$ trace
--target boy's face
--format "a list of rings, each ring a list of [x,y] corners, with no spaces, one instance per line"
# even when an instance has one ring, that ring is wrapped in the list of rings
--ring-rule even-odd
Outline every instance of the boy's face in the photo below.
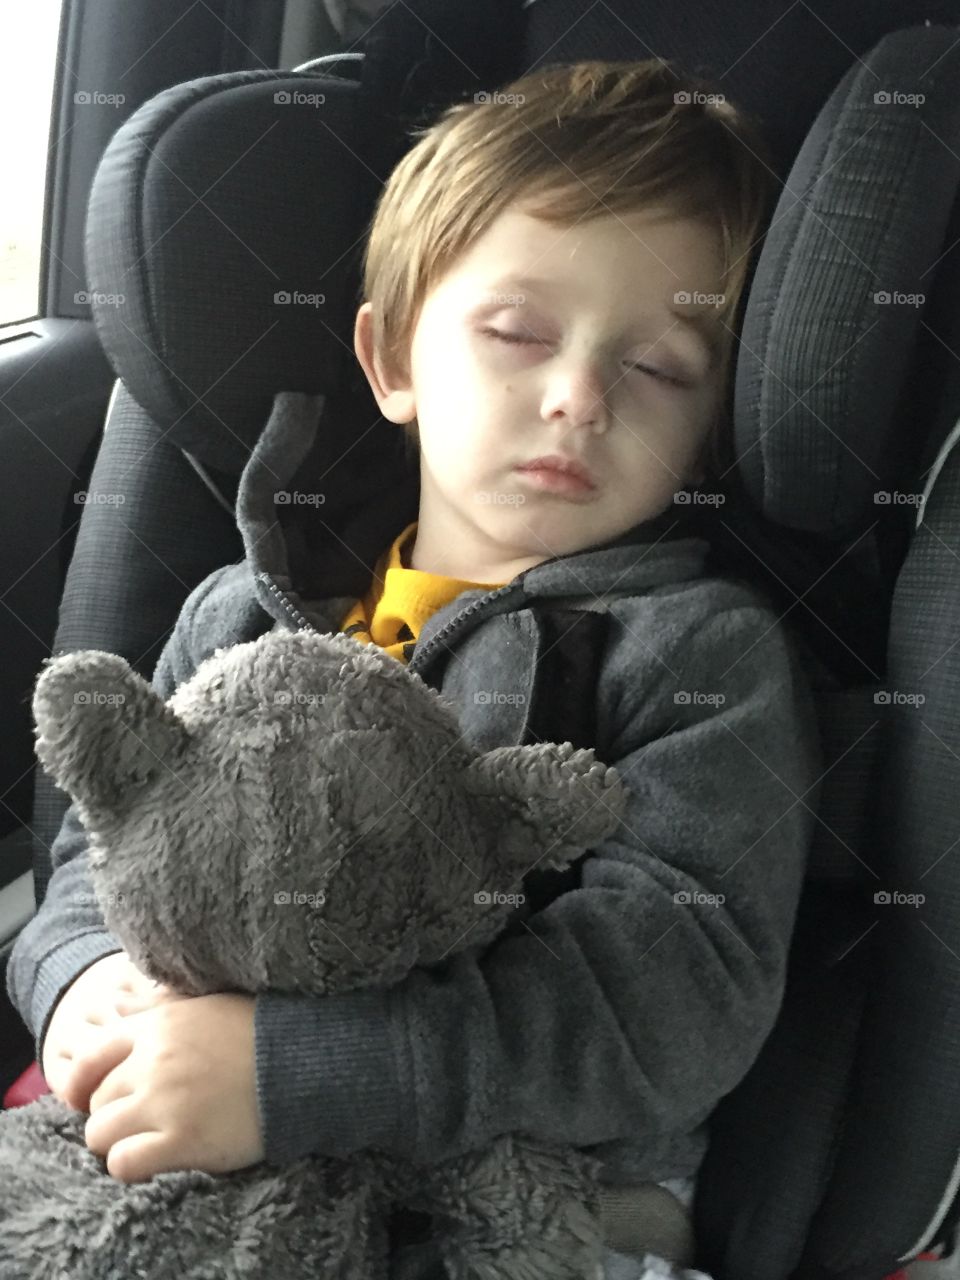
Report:
[[[424,300],[413,335],[408,380],[392,379],[373,350],[369,302],[359,308],[354,347],[384,416],[399,424],[417,419],[420,443],[421,494],[418,529],[410,566],[479,582],[505,581],[541,561],[604,543],[668,508],[676,491],[703,478],[698,459],[720,405],[721,369],[697,331],[681,319],[700,316],[710,334],[722,333],[717,303],[721,266],[715,232],[704,223],[644,214],[610,215],[562,229],[512,208],[503,213]],[[552,491],[516,469],[534,458],[553,454],[576,459],[588,469],[595,487],[574,494]],[[662,380],[652,374],[679,379],[685,386]],[[521,339],[508,344],[496,332]]]

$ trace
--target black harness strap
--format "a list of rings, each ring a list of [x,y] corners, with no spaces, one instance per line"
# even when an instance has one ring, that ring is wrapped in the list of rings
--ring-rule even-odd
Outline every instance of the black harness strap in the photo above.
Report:
[[[597,678],[602,665],[609,621],[608,613],[568,608],[537,607],[537,616],[543,630],[543,646],[534,685],[534,703],[522,746],[545,742],[570,742],[576,748],[598,748],[597,721]],[[536,868],[525,876],[523,882],[526,899],[524,916],[537,912],[562,893],[581,884],[581,863],[590,854],[589,849],[566,869]]]

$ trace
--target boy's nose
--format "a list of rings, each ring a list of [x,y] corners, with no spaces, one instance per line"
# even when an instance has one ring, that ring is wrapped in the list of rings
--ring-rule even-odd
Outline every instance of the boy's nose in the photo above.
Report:
[[[543,399],[542,416],[548,420],[559,415],[565,417],[572,425],[581,426],[591,425],[598,429],[605,429],[609,424],[611,415],[607,398],[612,387],[609,374],[598,361],[580,360],[575,366],[554,369],[549,373]]]

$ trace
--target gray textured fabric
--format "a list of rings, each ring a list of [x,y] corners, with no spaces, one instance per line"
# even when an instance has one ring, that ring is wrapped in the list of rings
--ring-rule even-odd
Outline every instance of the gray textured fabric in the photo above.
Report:
[[[692,1262],[695,1252],[695,1244],[691,1219],[686,1207],[669,1188],[651,1183],[640,1187],[606,1188],[601,1215],[604,1240],[612,1250],[626,1256],[641,1257],[647,1253],[658,1255],[679,1264]]]
[[[116,384],[103,439],[87,487],[92,495],[122,495],[123,502],[88,501],[84,506],[60,604],[53,652],[60,653],[80,648],[102,648],[121,655],[146,678],[155,668],[163,640],[174,626],[188,584],[200,582],[215,568],[242,554],[242,541],[233,518],[209,498],[201,480],[166,433],[150,420],[122,383]],[[52,869],[49,852],[64,821],[68,800],[42,769],[34,770],[33,840],[34,890],[38,905],[43,900]]]
[[[615,1186],[693,1174],[703,1158],[710,1110],[748,1071],[776,1019],[783,994],[788,948],[808,851],[820,769],[819,737],[801,664],[769,605],[748,584],[701,576],[706,544],[686,538],[591,548],[537,565],[494,592],[469,591],[428,619],[409,667],[453,699],[468,741],[514,743],[522,736],[524,711],[519,699],[477,701],[475,688],[529,689],[538,660],[537,599],[615,592],[609,651],[598,680],[599,756],[620,770],[631,788],[628,825],[635,838],[602,841],[583,865],[582,888],[563,894],[533,918],[527,932],[410,976],[371,1004],[369,992],[328,1001],[275,993],[258,998],[256,1018],[257,1084],[268,1159],[282,1162],[316,1149],[344,1157],[373,1141],[408,1158],[431,1164],[487,1142],[496,1132],[519,1131],[592,1149],[605,1163],[606,1181]],[[167,697],[210,653],[278,625],[335,629],[350,599],[305,601],[290,579],[282,538],[261,524],[317,426],[309,399],[281,395],[241,480],[237,514],[247,558],[216,571],[192,591],[154,672],[153,685]],[[53,851],[57,870],[42,908],[17,940],[8,969],[8,992],[40,1044],[56,998],[96,956],[117,949],[91,899],[84,899],[86,838],[69,814]]]

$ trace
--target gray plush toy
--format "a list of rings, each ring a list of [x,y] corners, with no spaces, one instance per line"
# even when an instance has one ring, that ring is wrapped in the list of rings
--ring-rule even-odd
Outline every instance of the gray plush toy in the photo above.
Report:
[[[37,754],[44,767],[75,800],[89,839],[89,866],[106,924],[144,974],[185,994],[280,991],[325,994],[398,982],[413,969],[494,940],[514,913],[523,875],[535,865],[561,869],[617,827],[625,800],[622,779],[586,750],[550,743],[477,752],[462,739],[453,705],[394,659],[343,634],[273,630],[255,641],[215,651],[165,703],[117,654],[86,650],[46,660],[33,696]],[[85,1115],[50,1095],[0,1116],[0,1277],[179,1277],[383,1280],[389,1274],[387,1216],[398,1205],[432,1214],[444,1261],[454,1280],[591,1279],[600,1273],[599,1160],[516,1133],[440,1165],[421,1168],[373,1149],[346,1160],[316,1154],[277,1168],[265,1162],[224,1175],[180,1170],[128,1185],[115,1180],[84,1142]]]

